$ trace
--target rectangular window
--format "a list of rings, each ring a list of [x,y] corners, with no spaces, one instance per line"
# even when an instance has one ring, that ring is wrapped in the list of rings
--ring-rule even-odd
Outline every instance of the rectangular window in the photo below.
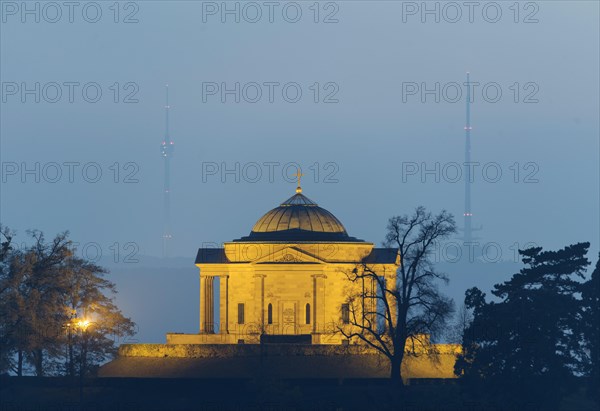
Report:
[[[244,324],[245,318],[244,307],[244,303],[239,303],[238,306],[238,324]]]
[[[342,304],[341,308],[342,322],[345,324],[349,324],[350,322],[350,313],[349,304]]]

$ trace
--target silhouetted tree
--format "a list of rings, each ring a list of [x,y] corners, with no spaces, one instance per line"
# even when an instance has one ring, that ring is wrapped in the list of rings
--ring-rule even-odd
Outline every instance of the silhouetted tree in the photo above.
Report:
[[[437,280],[448,281],[444,275],[435,271],[430,259],[436,242],[447,237],[456,231],[454,219],[452,215],[444,211],[434,216],[423,207],[418,207],[412,215],[398,216],[389,218],[385,246],[397,248],[400,256],[400,263],[397,272],[382,272],[383,268],[370,264],[366,260],[347,275],[351,283],[348,294],[348,312],[345,321],[348,325],[341,324],[337,329],[348,339],[357,338],[378,351],[390,360],[390,378],[402,383],[401,365],[405,355],[435,355],[430,337],[436,337],[444,332],[446,323],[453,310],[453,302],[439,292],[436,284]]]
[[[544,251],[539,247],[519,251],[525,266],[507,282],[495,285],[492,293],[499,301],[486,302],[485,294],[476,288],[467,290],[464,304],[473,311],[473,320],[463,335],[463,354],[458,357],[455,367],[455,373],[463,378],[464,386],[473,393],[478,393],[506,408],[535,404],[543,406],[556,407],[563,396],[573,387],[574,373],[582,370],[583,353],[580,323],[582,312],[578,295],[581,285],[577,278],[582,278],[589,262],[585,256],[590,243],[578,243],[557,251]]]
[[[31,230],[30,235],[34,241],[33,245],[25,250],[13,250],[8,257],[9,264],[8,269],[0,280],[1,301],[0,312],[0,319],[7,344],[8,355],[14,354],[16,358],[13,371],[19,376],[23,375],[24,361],[33,365],[36,375],[44,375],[44,360],[46,356],[55,357],[60,347],[60,330],[63,323],[61,308],[61,283],[58,269],[66,257],[71,254],[67,233],[58,234],[50,243],[46,242],[42,232]]]
[[[94,371],[102,362],[116,354],[117,348],[116,343],[122,338],[134,335],[134,329],[135,325],[130,319],[123,316],[119,309],[115,306],[111,295],[117,293],[115,284],[102,277],[108,272],[103,268],[93,263],[77,257],[71,257],[66,260],[61,272],[64,286],[64,305],[69,313],[82,313],[81,319],[69,322],[71,329],[67,330],[66,336],[67,352],[66,365],[67,375],[73,376],[76,372],[81,375]]]
[[[462,344],[464,334],[466,330],[469,326],[473,319],[472,309],[467,308],[466,304],[463,303],[460,307],[456,313],[456,318],[450,329],[448,331],[447,335],[450,341],[454,343]]]
[[[3,227],[0,224],[0,273],[4,272],[3,271],[5,262],[9,253],[12,249],[12,244],[11,246],[13,235],[14,235],[11,230],[7,227]]]
[[[600,366],[599,362],[600,350],[600,339],[599,335],[600,321],[600,255],[590,279],[582,285],[583,324],[586,350],[589,356],[586,365],[586,373],[590,378],[590,382],[588,392],[593,396],[596,401],[600,401],[600,395],[598,388],[600,385]]]
[[[2,227],[0,224],[0,314],[2,311],[2,307],[5,303],[3,297],[5,294],[5,287],[7,286],[4,281],[8,273],[9,267],[9,260],[10,254],[13,250],[12,243],[13,234],[8,227]],[[12,358],[11,351],[9,348],[9,331],[8,324],[0,319],[0,375],[5,373],[12,368]]]
[[[33,230],[30,234],[34,242],[29,248],[19,250],[3,247],[2,261],[0,275],[0,340],[2,344],[1,364],[3,373],[9,370],[20,376],[24,373],[25,364],[32,365],[35,375],[56,374],[64,370],[71,376],[75,373],[74,363],[79,364],[78,371],[84,373],[116,351],[115,338],[133,334],[133,323],[122,315],[109,296],[104,293],[116,293],[114,284],[102,278],[106,271],[92,263],[74,256],[74,250],[66,232],[56,236],[51,242],[47,242],[41,232]]]

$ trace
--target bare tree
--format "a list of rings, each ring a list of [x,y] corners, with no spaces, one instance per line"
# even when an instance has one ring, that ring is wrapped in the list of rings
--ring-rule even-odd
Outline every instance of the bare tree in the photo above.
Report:
[[[370,264],[366,259],[347,275],[349,280],[347,313],[342,313],[342,322],[346,323],[338,327],[339,332],[349,339],[357,338],[387,357],[390,363],[390,378],[402,384],[401,365],[405,355],[433,354],[430,337],[435,338],[443,333],[448,319],[453,312],[453,302],[438,291],[437,284],[438,280],[449,281],[444,275],[435,271],[431,260],[431,256],[437,242],[446,238],[457,231],[453,216],[445,211],[434,216],[423,207],[417,207],[413,215],[396,216],[389,219],[384,246],[397,248],[400,256],[400,263],[396,272],[385,272],[385,266]]]
[[[455,320],[450,329],[448,333],[448,337],[452,342],[462,344],[463,342],[463,336],[473,320],[473,314],[471,309],[470,309],[463,303],[460,307],[456,313]]]

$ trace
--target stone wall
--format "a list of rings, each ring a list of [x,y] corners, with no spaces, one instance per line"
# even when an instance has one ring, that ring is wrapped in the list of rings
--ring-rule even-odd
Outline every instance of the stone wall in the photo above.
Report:
[[[377,354],[373,349],[360,345],[351,345],[347,346],[337,345],[307,345],[285,344],[181,344],[124,344],[119,347],[119,356],[126,357],[149,357],[162,358],[166,357],[181,358],[224,358],[258,356],[267,354],[277,356],[328,356]]]
[[[100,368],[100,376],[110,377],[177,378],[255,378],[259,376],[266,376],[278,378],[389,378],[389,361],[385,356],[378,354],[371,348],[361,345],[344,346],[340,345],[247,344],[126,344],[119,347],[119,357]],[[402,364],[402,374],[404,379],[436,378],[455,378],[453,370],[459,346],[451,345],[436,345],[439,355],[435,356],[424,354],[418,356],[407,354]]]

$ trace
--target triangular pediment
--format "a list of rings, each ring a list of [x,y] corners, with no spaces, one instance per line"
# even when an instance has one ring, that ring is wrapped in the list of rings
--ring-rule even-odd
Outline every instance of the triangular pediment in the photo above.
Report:
[[[289,246],[257,259],[251,262],[253,264],[285,264],[306,263],[321,264],[326,262],[296,247]]]

